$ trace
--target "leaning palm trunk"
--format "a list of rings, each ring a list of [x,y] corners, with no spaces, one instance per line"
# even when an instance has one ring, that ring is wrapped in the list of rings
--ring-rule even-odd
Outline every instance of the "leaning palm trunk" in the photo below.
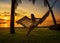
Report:
[[[56,25],[57,23],[56,22],[56,18],[55,20],[54,14],[51,7],[50,6],[49,2],[47,1],[49,0],[44,0],[46,4],[47,4],[52,16],[54,24]],[[56,1],[57,1],[58,0],[56,0]]]
[[[14,26],[14,18],[15,6],[14,8],[15,4],[15,0],[10,0],[12,1],[11,8],[11,16],[10,27],[10,33],[13,34],[15,33]]]

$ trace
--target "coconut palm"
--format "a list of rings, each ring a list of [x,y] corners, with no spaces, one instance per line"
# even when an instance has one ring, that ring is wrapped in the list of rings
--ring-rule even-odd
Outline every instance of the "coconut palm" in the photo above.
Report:
[[[55,19],[54,14],[51,7],[50,6],[49,2],[47,1],[49,0],[44,0],[44,4],[46,7],[47,5],[51,13],[53,21],[55,25],[57,24]],[[56,0],[54,4],[58,1]]]
[[[17,8],[19,1],[21,4],[21,0],[10,0],[12,1],[11,4],[11,16],[10,27],[10,33],[13,34],[15,33],[14,26],[14,17],[15,9]]]

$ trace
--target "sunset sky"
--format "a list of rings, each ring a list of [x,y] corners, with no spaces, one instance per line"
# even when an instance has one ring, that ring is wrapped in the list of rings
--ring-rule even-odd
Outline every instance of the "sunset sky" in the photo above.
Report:
[[[47,7],[44,7],[43,0],[36,0],[36,2],[34,6],[32,3],[27,0],[22,0],[22,4],[19,5],[16,11],[20,13],[25,13],[20,15],[27,15],[30,16],[31,13],[34,13],[36,16],[40,17],[40,16],[43,16],[46,12],[49,9]],[[10,8],[11,8],[11,0],[0,0],[0,12],[2,12],[2,11],[10,11]],[[58,2],[55,4],[55,6],[53,7],[53,10],[55,15],[60,15],[60,12],[59,12],[60,11],[60,0],[58,0]],[[52,5],[55,0],[49,0],[50,3]],[[25,14],[26,13],[26,14]],[[29,14],[28,14],[29,13]]]
[[[16,10],[17,13],[19,13],[19,16],[15,17],[19,19],[18,17],[20,17],[20,18],[26,15],[26,16],[30,17],[31,15],[32,12],[35,16],[36,17],[41,18],[47,11],[48,9],[49,11],[48,7],[44,7],[44,5],[43,0],[36,0],[36,2],[34,6],[31,1],[30,3],[28,0],[22,0],[22,4],[19,4],[19,5]],[[10,12],[11,10],[11,0],[0,0],[0,12]],[[60,0],[58,0],[56,4],[54,5],[53,10],[55,17],[57,21],[60,21],[60,17],[59,19],[60,15]],[[50,4],[51,6],[55,0],[48,0]],[[51,15],[50,13],[50,16],[46,19],[49,21],[51,21],[52,20]]]

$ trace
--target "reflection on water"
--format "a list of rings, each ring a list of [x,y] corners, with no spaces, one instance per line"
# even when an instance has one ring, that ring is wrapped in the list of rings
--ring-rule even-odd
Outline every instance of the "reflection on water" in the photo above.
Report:
[[[0,20],[0,27],[10,27],[10,20]],[[53,22],[42,22],[44,23],[37,25],[40,26],[46,26],[53,25]],[[19,24],[18,25],[15,21],[15,27],[21,27],[19,26],[23,27]],[[60,22],[56,22],[59,23],[60,25]]]

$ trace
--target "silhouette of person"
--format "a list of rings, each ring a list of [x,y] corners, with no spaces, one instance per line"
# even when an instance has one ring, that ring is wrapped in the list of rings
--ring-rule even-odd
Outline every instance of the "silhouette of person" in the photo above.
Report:
[[[32,24],[29,28],[28,33],[26,35],[27,37],[34,28],[35,26],[35,19],[34,14],[31,14]]]
[[[31,14],[32,23],[33,22],[35,22],[35,19],[34,14]]]

